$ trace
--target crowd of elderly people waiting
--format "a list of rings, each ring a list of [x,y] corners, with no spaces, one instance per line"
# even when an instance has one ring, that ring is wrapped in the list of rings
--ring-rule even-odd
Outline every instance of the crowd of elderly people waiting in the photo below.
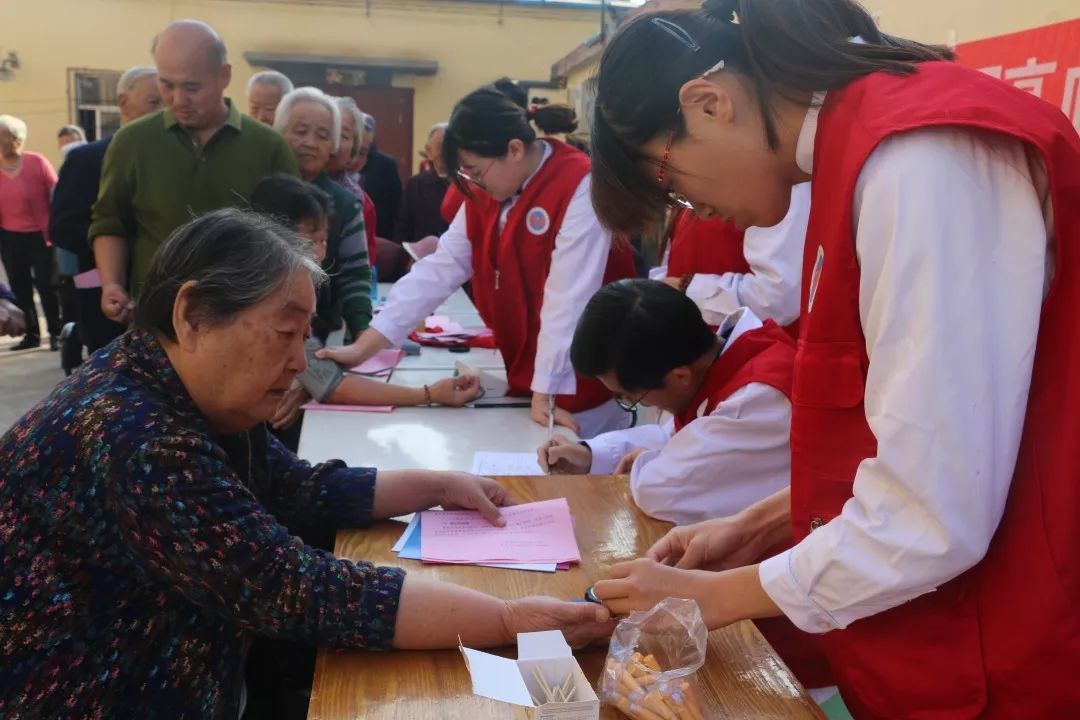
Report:
[[[224,95],[232,74],[222,39],[203,22],[177,20],[153,39],[154,67],[132,68],[119,81],[122,127],[115,135],[71,148],[58,178],[44,157],[25,151],[26,126],[15,118],[0,116],[0,242],[14,294],[0,287],[0,328],[6,334],[26,333],[22,348],[39,344],[32,292],[35,282],[54,338],[60,327],[51,275],[51,245],[72,252],[79,272],[98,269],[101,288],[81,289],[75,297],[83,344],[98,351],[0,439],[0,581],[1,715],[8,717],[284,717],[293,674],[302,674],[313,648],[422,648],[506,645],[521,631],[562,628],[574,644],[610,634],[609,613],[599,606],[538,597],[508,602],[451,584],[409,577],[402,570],[340,559],[325,550],[327,532],[436,505],[478,510],[496,524],[509,497],[497,483],[462,473],[351,468],[338,461],[312,466],[298,459],[269,428],[307,397],[297,378],[306,372],[312,326],[360,333],[371,319],[372,214],[383,212],[364,182],[365,162],[375,155],[370,121],[350,98],[331,98],[315,88],[295,88],[281,73],[259,73],[248,86],[249,114]],[[434,399],[451,405],[465,401],[476,385],[459,381]]]

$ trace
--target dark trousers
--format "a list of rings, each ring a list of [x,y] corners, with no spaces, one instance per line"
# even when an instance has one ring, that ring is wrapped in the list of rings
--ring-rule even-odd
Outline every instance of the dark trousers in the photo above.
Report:
[[[59,336],[61,329],[59,303],[57,293],[53,285],[54,259],[52,248],[47,246],[41,233],[18,233],[0,229],[0,256],[9,279],[12,292],[16,297],[17,304],[26,316],[27,338],[40,339],[39,322],[33,296],[34,287],[38,291],[50,335]]]
[[[97,288],[77,289],[78,327],[81,340],[91,354],[108,344],[125,332],[126,326],[114,322],[105,317],[100,308],[101,300],[101,289]]]
[[[56,288],[60,301],[61,327],[65,326],[69,323],[77,322],[78,318],[78,306],[77,291],[71,276],[59,275],[56,284]]]

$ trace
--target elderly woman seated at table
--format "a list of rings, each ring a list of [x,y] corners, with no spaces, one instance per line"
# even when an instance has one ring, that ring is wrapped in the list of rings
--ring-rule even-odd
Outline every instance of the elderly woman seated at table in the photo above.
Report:
[[[232,209],[203,216],[178,230],[156,255],[136,307],[134,328],[84,364],[0,439],[0,645],[4,655],[0,686],[2,714],[12,717],[175,717],[238,718],[245,656],[253,633],[339,648],[419,648],[492,645],[510,643],[518,632],[563,626],[572,644],[585,642],[611,630],[601,607],[537,597],[509,602],[457,586],[405,576],[404,570],[351,562],[311,548],[294,534],[308,527],[357,525],[430,506],[474,508],[496,522],[507,493],[493,481],[456,473],[349,468],[337,460],[312,467],[286,451],[265,430],[265,423],[304,364],[304,339],[315,302],[315,285],[324,279],[306,241],[276,223]]]
[[[278,106],[274,126],[289,144],[296,156],[302,179],[314,184],[330,196],[332,204],[326,259],[321,265],[330,277],[333,300],[338,305],[349,334],[353,338],[367,328],[373,316],[371,294],[371,272],[362,202],[328,176],[327,168],[331,157],[338,149],[341,140],[342,122],[340,109],[331,97],[314,87],[301,87],[285,95]],[[320,301],[319,315],[324,316],[329,312]]]

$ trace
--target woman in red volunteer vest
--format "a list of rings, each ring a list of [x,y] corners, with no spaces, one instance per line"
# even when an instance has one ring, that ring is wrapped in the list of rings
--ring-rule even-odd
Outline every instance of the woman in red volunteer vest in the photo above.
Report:
[[[1080,350],[1080,137],[1059,110],[1007,84],[948,62],[949,51],[883,35],[863,8],[849,0],[706,1],[701,11],[662,12],[632,20],[606,49],[601,63],[592,138],[594,203],[604,224],[630,233],[660,215],[668,204],[690,204],[705,217],[728,217],[741,227],[771,224],[784,215],[792,185],[812,178],[812,202],[804,258],[801,323],[792,394],[792,489],[732,517],[675,531],[650,550],[650,557],[617,567],[595,590],[616,613],[647,607],[668,594],[698,598],[710,626],[783,613],[804,630],[819,634],[846,703],[857,718],[1080,717],[1080,567],[1073,558],[1080,543],[1080,373],[1075,372]],[[757,564],[761,549],[788,539],[791,549]]]
[[[685,292],[698,306],[707,322],[715,326],[740,307],[748,307],[762,320],[771,319],[795,333],[793,323],[798,318],[802,255],[810,203],[810,187],[808,183],[793,188],[790,208],[783,220],[771,227],[750,227],[743,230],[723,218],[701,219],[690,209],[678,207],[670,232],[670,239],[660,266],[650,272],[650,276]]]
[[[585,437],[627,425],[631,417],[617,406],[608,390],[595,379],[575,377],[568,351],[575,324],[589,297],[605,282],[633,276],[634,270],[629,246],[612,245],[610,233],[599,224],[589,199],[589,157],[556,140],[537,138],[528,112],[491,85],[469,94],[455,106],[444,138],[443,151],[447,169],[466,198],[435,252],[415,264],[408,275],[396,284],[372,327],[347,348],[325,351],[325,356],[351,367],[388,344],[400,344],[411,330],[466,281],[471,280],[473,299],[486,325],[492,329],[506,364],[511,395],[532,395],[532,418],[546,425],[550,396],[556,396],[556,421]],[[550,113],[559,109],[551,105],[540,110]]]
[[[640,405],[667,411],[671,421],[612,431],[580,443],[557,434],[554,443],[538,447],[538,463],[548,472],[574,474],[628,474],[634,503],[648,515],[681,525],[736,512],[790,484],[790,402],[795,344],[787,332],[771,320],[762,321],[746,306],[723,318],[716,329],[707,325],[694,302],[665,284],[648,280],[624,280],[604,286],[589,300],[575,331],[570,357],[580,375],[599,378],[628,407]],[[758,620],[759,628],[787,665],[808,688],[830,688],[834,683],[826,660],[812,638],[781,617]]]

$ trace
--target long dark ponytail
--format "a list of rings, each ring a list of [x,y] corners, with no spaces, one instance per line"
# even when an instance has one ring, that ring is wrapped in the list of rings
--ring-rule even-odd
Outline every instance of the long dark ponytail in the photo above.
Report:
[[[600,221],[613,229],[634,233],[662,218],[667,198],[651,175],[642,171],[648,160],[641,147],[664,132],[684,133],[678,96],[681,86],[724,60],[724,69],[747,76],[754,87],[768,145],[775,150],[779,141],[771,104],[777,96],[796,99],[810,92],[839,88],[862,76],[876,72],[911,74],[919,62],[952,59],[950,50],[883,34],[867,11],[854,0],[704,0],[701,10],[680,10],[640,15],[621,29],[604,52],[600,64],[591,137],[593,156],[592,196]]]

